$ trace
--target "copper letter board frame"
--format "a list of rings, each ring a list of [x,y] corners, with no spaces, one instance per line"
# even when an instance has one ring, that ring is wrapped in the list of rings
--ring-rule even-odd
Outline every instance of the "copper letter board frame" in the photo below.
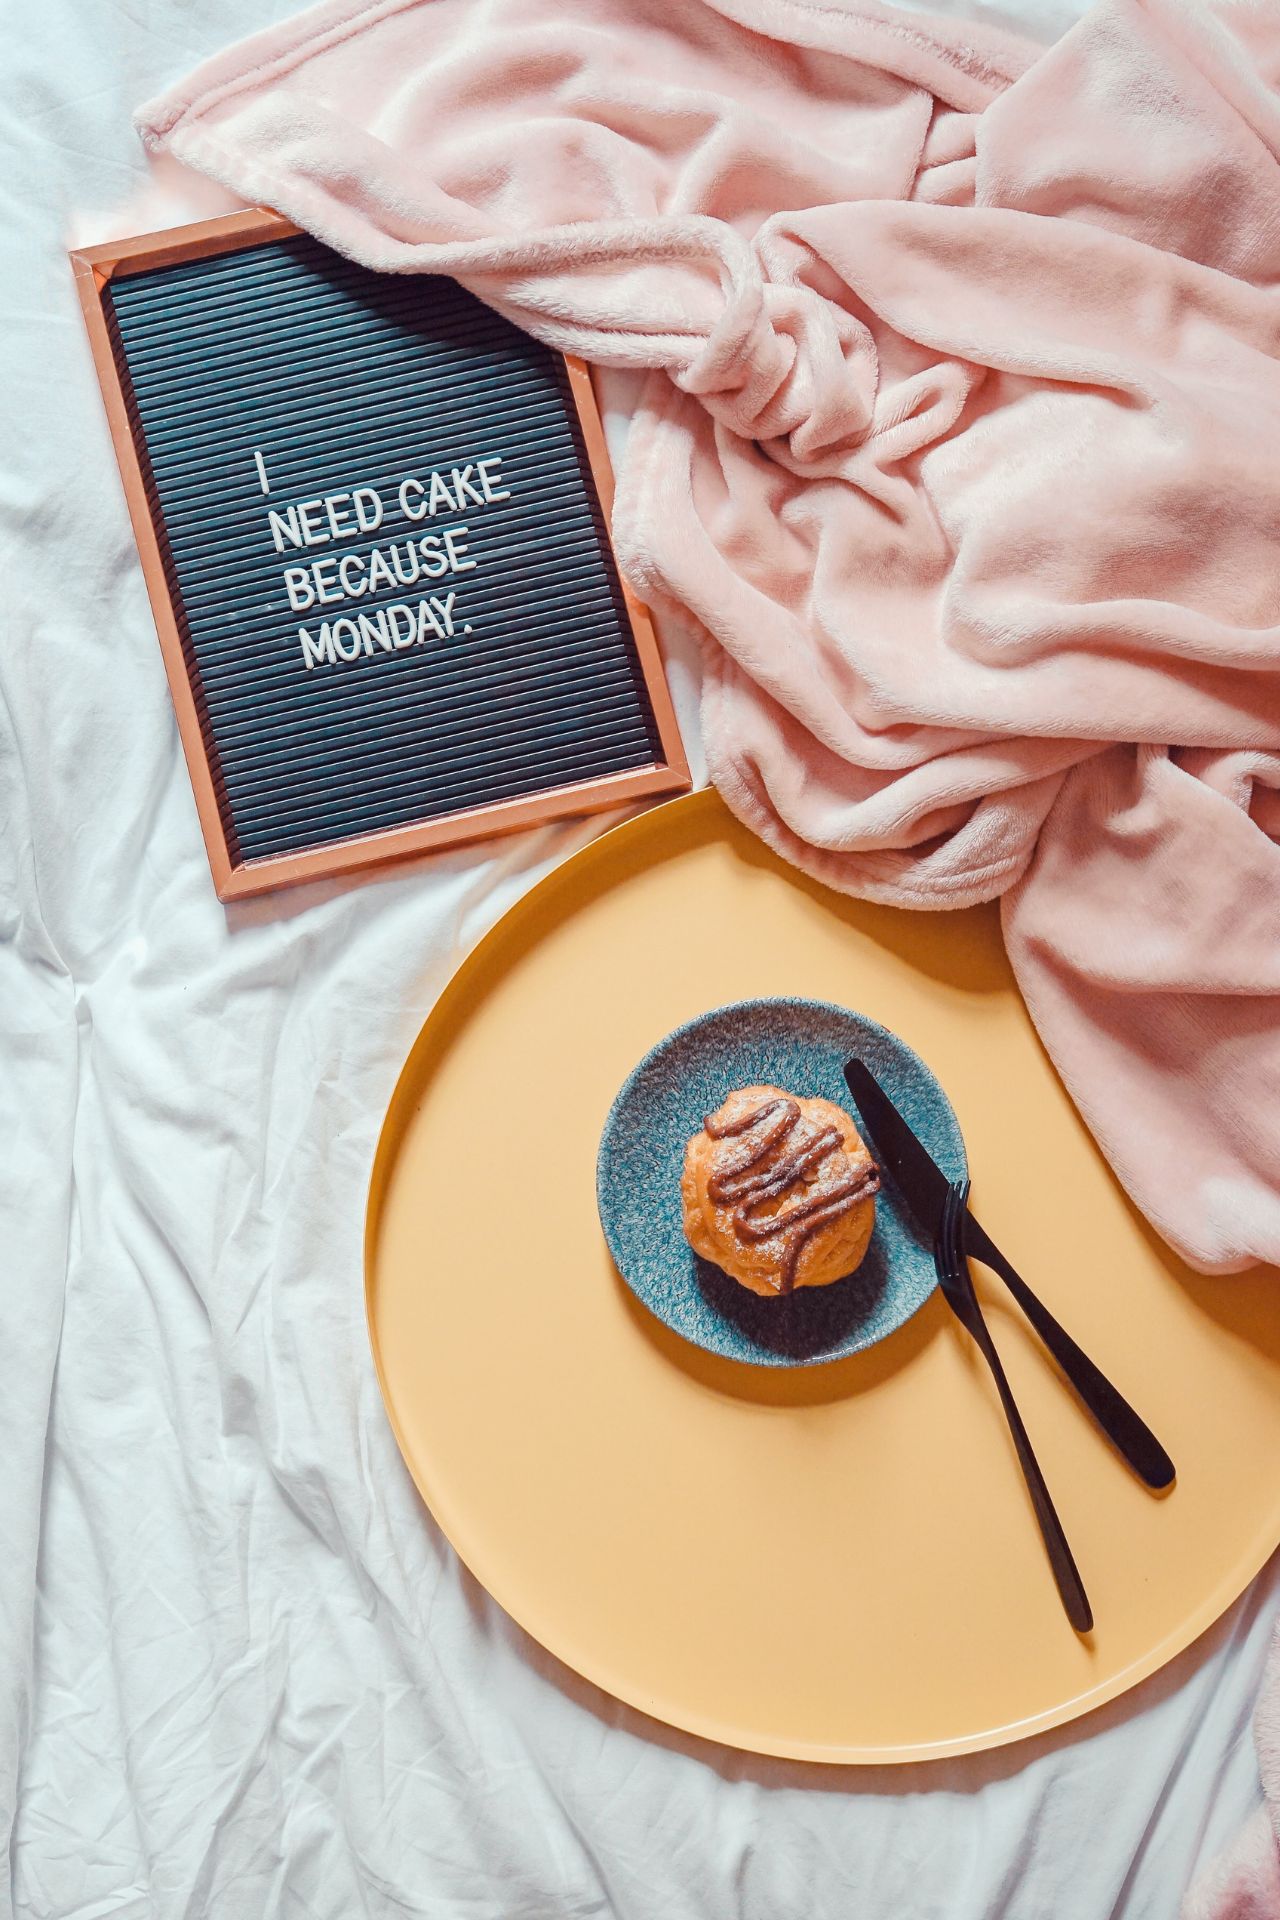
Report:
[[[135,432],[104,309],[105,290],[120,277],[299,236],[300,228],[267,209],[254,209],[173,229],[74,251],[72,262],[158,633],[217,895],[227,901],[467,841],[688,789],[689,774],[650,619],[619,573],[619,581],[659,749],[650,764],[346,837],[319,846],[236,860],[220,803],[213,745],[183,638],[183,615],[166,577],[163,524],[148,495],[142,427]],[[588,368],[572,356],[563,356],[571,394],[606,528],[612,508],[612,474]]]

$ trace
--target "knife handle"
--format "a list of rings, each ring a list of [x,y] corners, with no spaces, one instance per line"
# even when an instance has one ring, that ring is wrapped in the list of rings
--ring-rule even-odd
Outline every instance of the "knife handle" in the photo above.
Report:
[[[988,1237],[970,1211],[963,1221],[962,1235],[965,1252],[998,1274],[1082,1401],[1112,1444],[1145,1484],[1160,1491],[1172,1484],[1176,1470],[1171,1458],[1141,1417],[1065,1330]]]

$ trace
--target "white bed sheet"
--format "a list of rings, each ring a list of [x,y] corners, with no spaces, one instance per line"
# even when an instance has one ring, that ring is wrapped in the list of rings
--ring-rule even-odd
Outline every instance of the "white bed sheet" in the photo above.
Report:
[[[1085,1725],[990,1756],[905,1770],[808,1770],[715,1750],[646,1724],[545,1658],[462,1571],[414,1494],[383,1417],[362,1325],[360,1243],[364,1185],[383,1105],[415,1029],[459,956],[524,886],[594,830],[571,826],[428,861],[360,886],[311,888],[226,912],[215,901],[63,247],[113,231],[147,184],[130,109],[200,57],[287,10],[278,0],[14,0],[5,36],[0,294],[0,1034],[0,1353],[0,1811],[10,1842],[0,1910],[32,1920],[399,1916],[493,1920],[569,1917],[912,1920],[1175,1915],[1185,1885],[1261,1799],[1248,1722],[1280,1583],[1275,1565],[1217,1629],[1159,1677]],[[673,676],[691,740],[695,671],[678,645]],[[1046,39],[1070,23],[1068,0],[1022,17]],[[211,210],[206,189],[187,181],[170,218]],[[626,387],[615,384],[613,430],[625,428]]]

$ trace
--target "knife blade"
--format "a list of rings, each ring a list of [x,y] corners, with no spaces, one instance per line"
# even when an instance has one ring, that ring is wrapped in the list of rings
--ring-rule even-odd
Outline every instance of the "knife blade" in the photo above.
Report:
[[[912,1214],[931,1244],[937,1239],[951,1183],[863,1062],[855,1058],[844,1063],[844,1077],[869,1131],[877,1155],[891,1173]]]
[[[1153,1490],[1163,1490],[1173,1483],[1175,1470],[1171,1457],[1132,1406],[1071,1337],[996,1246],[966,1206],[962,1227],[963,1250],[998,1274],[1084,1404],[1126,1463]],[[862,1116],[876,1154],[892,1176],[910,1212],[932,1245],[937,1241],[951,1183],[863,1061],[853,1058],[844,1064],[844,1078]]]

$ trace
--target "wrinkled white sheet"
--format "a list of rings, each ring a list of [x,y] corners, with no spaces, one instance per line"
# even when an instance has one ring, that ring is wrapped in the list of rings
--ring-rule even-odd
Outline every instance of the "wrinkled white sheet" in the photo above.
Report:
[[[311,888],[226,912],[213,898],[152,627],[63,249],[107,235],[146,185],[130,109],[206,54],[286,10],[277,0],[150,0],[143,5],[14,5],[0,106],[0,609],[0,1200],[0,1814],[10,1842],[0,1912],[42,1920],[304,1920],[413,1915],[472,1920],[749,1915],[755,1920],[1173,1917],[1186,1883],[1260,1799],[1248,1721],[1280,1581],[1275,1565],[1217,1629],[1152,1683],[1072,1731],[991,1756],[906,1770],[808,1770],[717,1751],[654,1728],[556,1667],[463,1574],[415,1496],[384,1419],[364,1338],[360,1254],[364,1186],[382,1109],[414,1031],[457,958],[528,883],[595,829],[568,827],[430,861],[354,887]],[[1073,17],[1071,0],[1003,15],[1049,38]],[[690,736],[694,671],[678,650],[675,677]],[[168,217],[215,211],[198,181]]]

